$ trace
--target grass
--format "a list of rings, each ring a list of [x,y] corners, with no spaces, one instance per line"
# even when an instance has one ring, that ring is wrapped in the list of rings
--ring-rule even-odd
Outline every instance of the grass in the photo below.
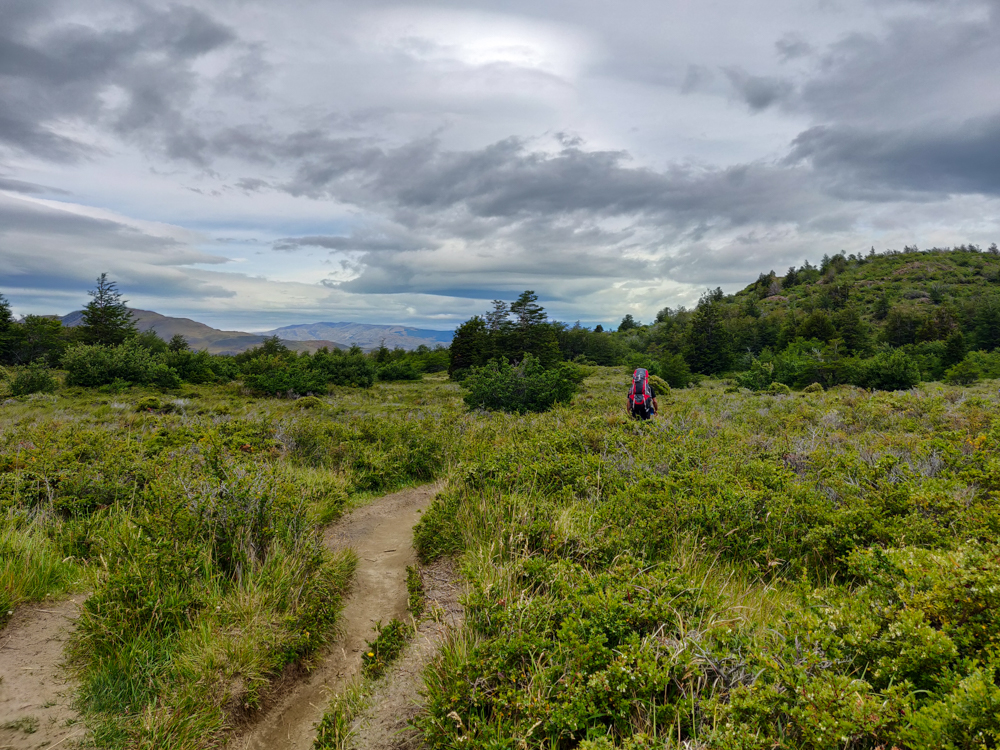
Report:
[[[602,369],[572,404],[538,416],[472,415],[465,424],[459,470],[446,493],[425,513],[415,536],[423,559],[461,552],[463,574],[470,580],[466,630],[452,639],[426,675],[428,703],[420,724],[431,747],[487,747],[512,740],[526,746],[770,748],[971,746],[1000,732],[992,710],[1000,693],[982,682],[998,665],[993,650],[1000,624],[992,615],[998,518],[994,500],[1000,467],[989,452],[1000,439],[995,383],[958,389],[931,383],[903,393],[870,393],[846,386],[808,394],[748,394],[709,380],[699,389],[672,391],[670,405],[652,423],[631,422],[620,413],[625,373]]]
[[[0,590],[3,620],[17,605],[85,586],[92,589],[69,647],[72,667],[81,681],[77,701],[90,731],[89,741],[99,747],[199,748],[218,745],[232,722],[258,705],[273,679],[290,663],[308,663],[334,632],[337,615],[357,560],[349,553],[332,555],[321,546],[322,527],[371,497],[444,474],[452,456],[450,433],[461,406],[457,387],[438,377],[422,383],[380,384],[377,392],[343,388],[303,407],[290,400],[249,398],[233,386],[184,386],[177,394],[137,388],[107,392],[65,387],[52,396],[34,396],[6,405],[0,419]]]
[[[628,373],[600,367],[571,402],[539,415],[466,412],[458,389],[440,376],[357,391],[342,389],[302,409],[290,401],[247,398],[235,386],[186,388],[175,396],[143,391],[103,394],[74,388],[8,405],[0,419],[0,540],[16,554],[3,555],[4,589],[29,602],[86,582],[92,590],[74,640],[74,663],[83,683],[80,700],[97,746],[205,748],[221,741],[234,718],[256,705],[283,666],[309,660],[330,635],[353,561],[329,556],[317,542],[320,529],[354,504],[411,483],[447,476],[447,487],[424,514],[414,536],[422,561],[457,554],[468,585],[466,626],[452,635],[426,674],[427,707],[418,723],[430,747],[675,748],[981,747],[1000,737],[1000,657],[1000,510],[1000,405],[994,381],[963,387],[927,383],[906,392],[873,393],[846,386],[813,393],[751,394],[710,379],[695,389],[674,389],[656,421],[627,420],[621,406]],[[367,690],[362,684],[334,703],[321,726],[322,747],[344,747]],[[387,625],[373,643],[371,663],[384,662],[403,632]],[[160,411],[135,411],[136,402],[154,394]]]

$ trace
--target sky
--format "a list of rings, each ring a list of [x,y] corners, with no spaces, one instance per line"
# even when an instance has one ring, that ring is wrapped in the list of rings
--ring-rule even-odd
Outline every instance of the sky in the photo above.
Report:
[[[708,287],[736,291],[765,273],[833,253],[1000,242],[1000,0],[572,0],[526,0],[414,3],[271,0],[0,0],[0,290],[18,314],[66,313],[83,307],[99,273],[107,272],[132,306],[244,331],[319,321],[391,322],[446,330],[529,288],[555,319],[615,325],[626,313],[649,322],[662,307],[693,306]]]

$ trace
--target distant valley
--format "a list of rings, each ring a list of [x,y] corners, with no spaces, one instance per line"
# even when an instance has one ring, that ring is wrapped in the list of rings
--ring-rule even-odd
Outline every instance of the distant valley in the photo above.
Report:
[[[220,330],[187,318],[170,317],[151,311],[130,309],[140,331],[153,330],[162,338],[168,340],[176,334],[183,335],[193,349],[203,349],[213,354],[236,354],[259,345],[269,336],[278,336],[291,350],[312,352],[324,347],[345,349],[355,345],[367,350],[378,348],[383,343],[390,348],[417,349],[421,344],[432,348],[450,343],[453,332],[414,328],[398,325],[373,325],[358,323],[320,323],[289,326],[258,333]],[[60,318],[64,326],[76,326],[82,321],[82,311],[76,311]]]

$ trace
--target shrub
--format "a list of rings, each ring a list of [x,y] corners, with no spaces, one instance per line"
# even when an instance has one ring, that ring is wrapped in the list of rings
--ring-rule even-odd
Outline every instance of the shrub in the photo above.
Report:
[[[970,385],[978,381],[982,376],[982,372],[976,364],[968,359],[964,359],[950,368],[946,371],[944,381],[953,385]]]
[[[111,385],[117,381],[129,384],[152,384],[167,388],[176,387],[180,382],[179,376],[157,355],[131,341],[127,341],[120,346],[90,345],[82,344],[69,348],[63,357],[63,368],[68,371],[66,384],[93,387]]]
[[[311,359],[311,367],[322,375],[328,383],[339,386],[357,387],[368,388],[375,382],[376,376],[375,366],[371,360],[359,351],[355,353],[342,353],[336,350],[332,352],[321,350],[315,353]]]
[[[803,389],[803,392],[808,394],[817,393],[821,393],[825,391],[823,387],[819,382],[815,382]]]
[[[379,381],[393,381],[420,380],[423,376],[411,361],[393,361],[380,366],[377,370],[377,376]]]
[[[463,399],[470,408],[480,408],[520,413],[545,411],[558,402],[568,403],[578,388],[572,379],[572,374],[562,367],[545,370],[536,358],[529,354],[518,365],[512,365],[505,360],[492,360],[484,367],[474,368],[463,384],[469,391]]]
[[[654,374],[649,374],[649,384],[653,389],[657,396],[669,396],[671,389],[670,385],[660,377]]]
[[[882,352],[867,360],[861,360],[858,376],[859,382],[852,382],[852,384],[877,390],[903,390],[911,388],[919,382],[920,374],[916,365],[907,355],[904,351],[896,349],[890,352]]]
[[[738,374],[735,379],[737,386],[745,388],[754,391],[760,391],[768,389],[774,380],[774,365],[769,362],[765,362],[758,359],[754,359],[749,370]]]
[[[686,361],[680,354],[667,353],[655,365],[655,373],[665,381],[673,388],[684,388],[698,381],[692,373]]]
[[[788,395],[792,392],[789,386],[779,382],[773,382],[767,387],[766,392],[773,395]]]
[[[18,369],[9,382],[10,394],[16,397],[40,392],[49,393],[54,392],[57,388],[57,382],[46,365],[39,363],[35,363],[24,368]]]
[[[310,369],[309,357],[290,359],[280,355],[263,355],[250,360],[243,367],[243,381],[246,388],[255,393],[276,396],[287,394],[325,393],[327,389],[327,380],[323,373]]]

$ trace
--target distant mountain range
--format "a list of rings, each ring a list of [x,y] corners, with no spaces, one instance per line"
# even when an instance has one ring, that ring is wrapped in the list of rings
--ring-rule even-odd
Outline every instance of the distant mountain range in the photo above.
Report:
[[[425,345],[432,349],[439,345],[448,345],[453,337],[453,332],[409,327],[400,325],[380,325],[343,322],[325,322],[321,323],[286,326],[269,331],[265,335],[276,335],[285,340],[294,341],[322,340],[324,339],[342,341],[349,345],[357,345],[365,349],[375,349],[383,344],[390,349],[399,348],[414,349],[421,345]]]
[[[152,311],[130,309],[140,331],[153,330],[163,339],[168,340],[176,334],[183,335],[193,349],[204,349],[213,354],[236,354],[259,345],[268,337],[277,335],[292,351],[314,351],[324,347],[345,349],[355,345],[367,350],[378,348],[383,340],[389,348],[415,349],[422,344],[432,348],[440,344],[447,345],[452,339],[452,332],[412,328],[403,326],[371,325],[356,323],[323,323],[289,326],[261,333],[219,330],[190,319],[165,316]],[[82,321],[82,311],[76,311],[60,318],[64,326],[77,326]]]

